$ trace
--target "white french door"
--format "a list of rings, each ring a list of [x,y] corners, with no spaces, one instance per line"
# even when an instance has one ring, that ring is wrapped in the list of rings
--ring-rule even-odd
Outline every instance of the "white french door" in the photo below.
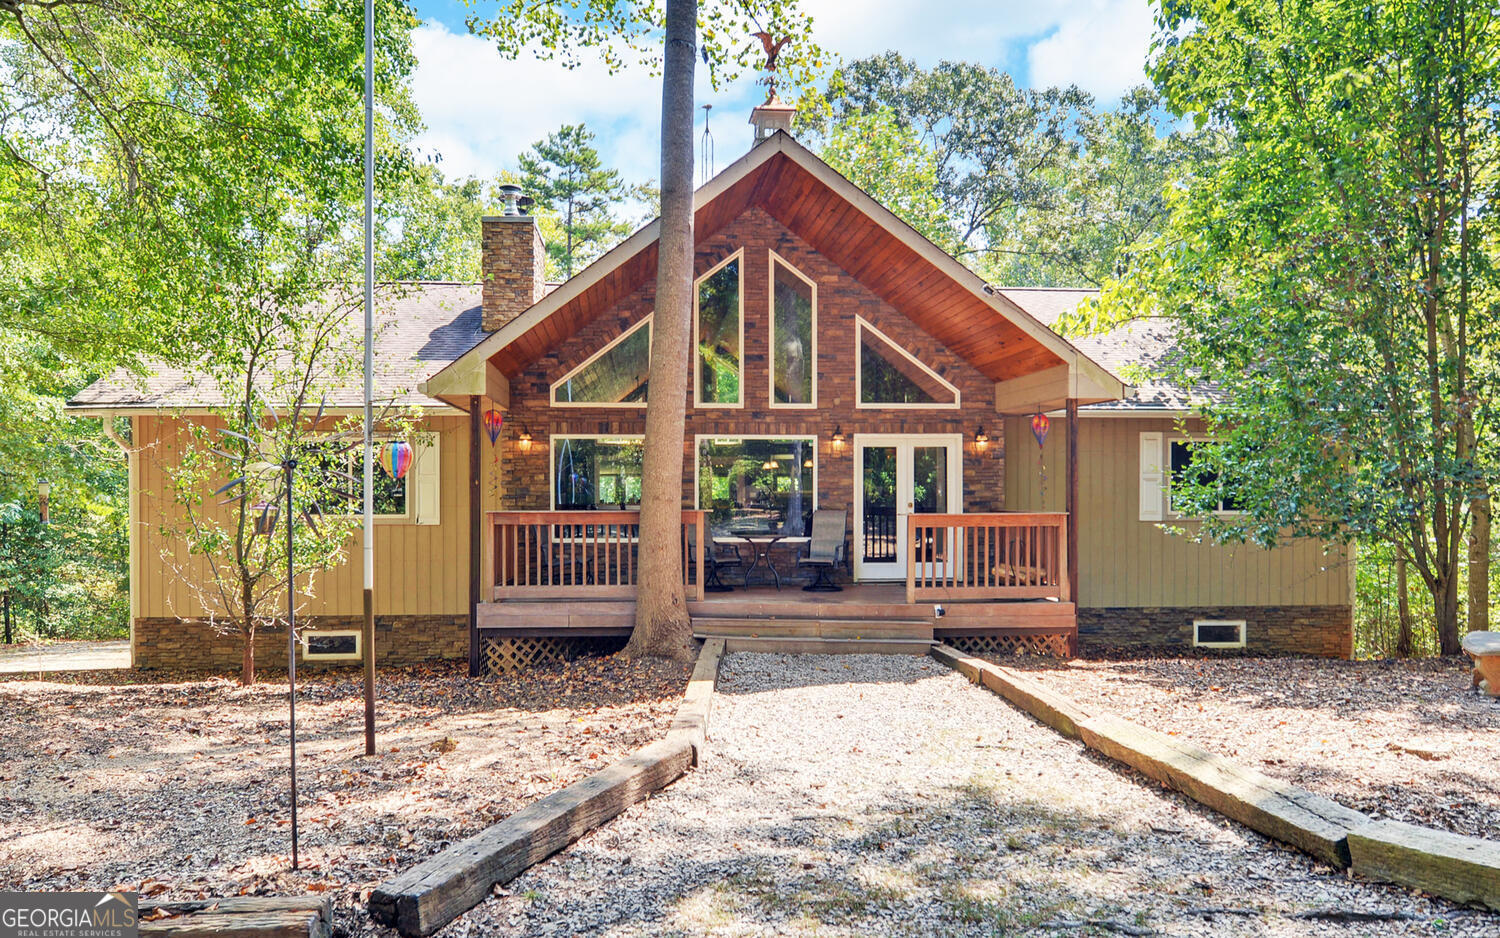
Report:
[[[910,558],[909,516],[913,514],[958,513],[962,511],[962,434],[854,434],[855,578],[861,580],[905,580],[909,562],[924,562],[924,558]]]

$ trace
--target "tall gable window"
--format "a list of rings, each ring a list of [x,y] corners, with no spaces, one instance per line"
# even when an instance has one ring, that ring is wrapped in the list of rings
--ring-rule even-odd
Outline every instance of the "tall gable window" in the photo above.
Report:
[[[862,318],[856,316],[858,367],[856,372],[858,408],[957,408],[960,403],[959,389]]]
[[[743,251],[739,251],[717,265],[696,282],[694,343],[697,350],[697,361],[695,402],[701,406],[742,406],[743,348],[742,282]]]
[[[770,255],[771,311],[771,405],[778,407],[813,407],[816,403],[816,319],[817,285],[773,251]]]
[[[551,390],[553,404],[563,406],[599,406],[642,407],[646,402],[648,383],[651,337],[651,316],[647,316],[554,384]]]

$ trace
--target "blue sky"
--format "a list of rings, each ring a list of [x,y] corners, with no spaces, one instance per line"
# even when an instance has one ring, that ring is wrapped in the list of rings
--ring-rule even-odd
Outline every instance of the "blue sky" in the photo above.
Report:
[[[413,39],[419,63],[412,88],[427,127],[416,143],[425,154],[436,155],[448,176],[490,175],[514,166],[517,153],[563,123],[585,122],[597,134],[601,156],[634,183],[657,176],[660,81],[641,68],[613,76],[591,60],[571,71],[524,53],[512,62],[501,57],[490,42],[468,35],[463,20],[470,9],[460,0],[415,0],[424,23]],[[979,62],[1009,71],[1019,83],[1040,86],[1075,83],[1107,103],[1141,80],[1152,15],[1145,0],[803,0],[802,7],[812,15],[817,42],[846,61],[894,48],[928,67],[944,57]],[[696,89],[699,104],[714,104],[711,119],[719,169],[742,154],[750,145],[749,111],[765,94],[749,77],[726,89],[712,90],[701,70]],[[494,7],[480,3],[480,14]]]

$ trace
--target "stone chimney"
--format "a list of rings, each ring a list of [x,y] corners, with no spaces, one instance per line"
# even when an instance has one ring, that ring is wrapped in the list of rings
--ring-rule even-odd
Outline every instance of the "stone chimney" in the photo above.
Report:
[[[545,291],[545,246],[535,218],[520,211],[532,201],[520,196],[520,186],[501,186],[505,210],[504,215],[483,217],[481,222],[482,328],[489,333],[497,330],[541,299]]]
[[[782,102],[776,94],[773,88],[765,103],[753,109],[749,122],[754,128],[754,143],[759,143],[771,136],[779,129],[791,135],[793,120],[797,111],[796,106]]]

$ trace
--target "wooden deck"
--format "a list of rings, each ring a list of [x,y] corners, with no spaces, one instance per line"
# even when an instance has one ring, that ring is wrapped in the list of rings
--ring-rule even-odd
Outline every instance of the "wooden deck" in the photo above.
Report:
[[[1076,647],[1076,612],[1073,603],[1048,600],[1018,601],[972,600],[908,603],[904,584],[853,584],[836,593],[813,593],[794,588],[753,587],[687,601],[696,636],[722,638],[846,640],[850,639],[929,642],[956,637],[1062,635],[1070,648]],[[480,604],[478,627],[482,637],[628,637],[634,622],[634,601],[608,599],[515,599]]]
[[[880,650],[921,650],[938,640],[961,640],[979,652],[1031,647],[1058,653],[1077,653],[1076,615],[1065,557],[1067,516],[1055,513],[913,514],[904,555],[912,559],[904,583],[859,583],[837,592],[807,592],[794,585],[738,587],[722,594],[708,590],[706,545],[712,537],[704,511],[682,511],[683,587],[696,636],[729,640],[731,650],[771,641],[790,643],[785,650],[810,650],[819,643],[884,643]],[[477,606],[474,648],[498,640],[620,637],[632,632],[638,566],[639,512],[630,511],[488,512],[488,537],[494,561]]]

